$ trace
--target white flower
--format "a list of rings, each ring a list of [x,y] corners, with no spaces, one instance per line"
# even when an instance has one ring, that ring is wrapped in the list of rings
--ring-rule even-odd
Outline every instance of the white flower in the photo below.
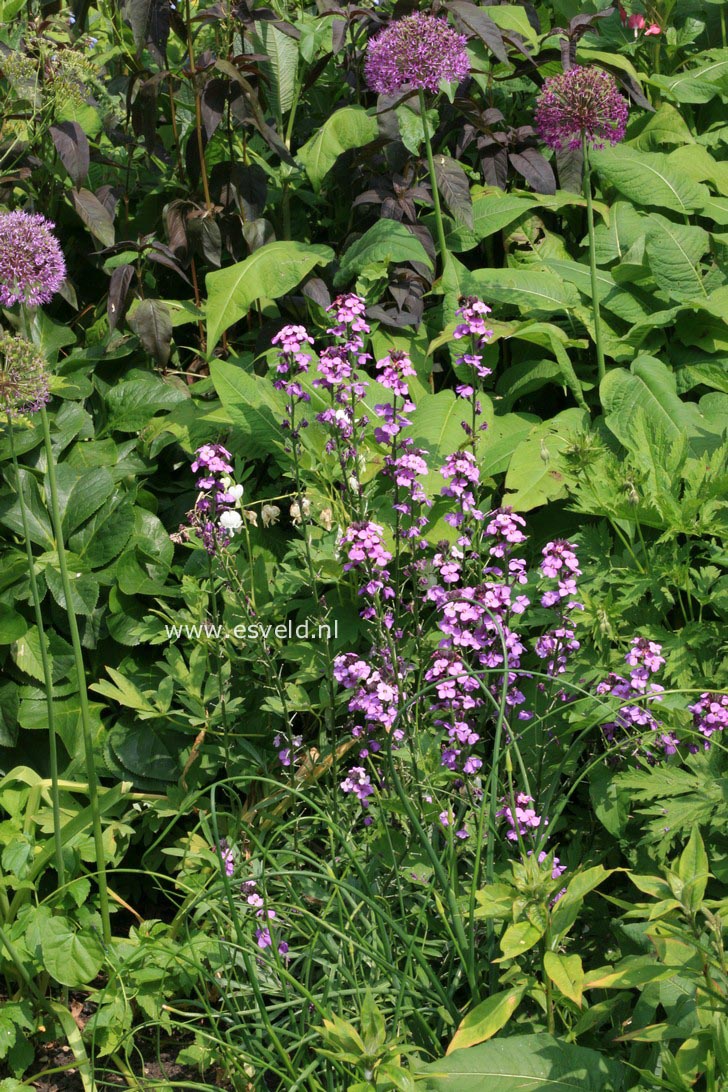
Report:
[[[226,488],[226,491],[233,499],[236,505],[240,502],[244,492],[244,486],[239,484],[233,484]]]
[[[255,527],[257,527],[257,523],[258,515],[254,510],[244,510],[244,515],[247,520]]]
[[[301,510],[297,502],[293,502],[290,507],[289,512],[291,520],[294,525],[300,525],[302,521]]]
[[[266,504],[262,506],[261,513],[262,522],[264,527],[276,524],[278,522],[280,515],[280,509],[277,505]]]
[[[242,517],[238,511],[225,511],[220,515],[219,524],[222,529],[233,535],[241,528],[243,521]]]
[[[327,531],[330,531],[332,527],[333,517],[333,513],[331,508],[328,507],[320,511],[319,518],[321,523]]]

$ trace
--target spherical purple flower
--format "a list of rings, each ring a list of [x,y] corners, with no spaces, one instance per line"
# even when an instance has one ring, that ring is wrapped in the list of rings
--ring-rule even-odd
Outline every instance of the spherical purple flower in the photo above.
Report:
[[[49,399],[49,378],[45,359],[30,342],[23,338],[4,332],[0,336],[0,410],[12,417],[37,412]]]
[[[574,66],[566,72],[547,79],[538,97],[535,115],[536,128],[543,141],[554,150],[581,148],[583,135],[593,148],[603,148],[607,141],[614,146],[624,138],[628,113],[628,102],[619,94],[615,80],[606,72],[595,67]]]
[[[384,94],[396,93],[405,85],[424,90],[437,91],[441,80],[461,82],[470,72],[470,63],[465,49],[467,38],[456,33],[444,19],[417,12],[393,22],[369,42],[364,72],[367,82],[374,91]]]
[[[0,213],[0,304],[7,306],[20,302],[34,307],[49,302],[64,282],[66,275],[65,261],[58,241],[52,232],[54,224],[39,214],[31,214],[21,211]]]

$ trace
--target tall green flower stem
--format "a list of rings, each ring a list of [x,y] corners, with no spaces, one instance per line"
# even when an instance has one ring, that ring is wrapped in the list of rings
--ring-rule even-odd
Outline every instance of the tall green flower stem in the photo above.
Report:
[[[49,747],[55,859],[59,888],[65,884],[65,870],[63,858],[61,830],[60,795],[58,772],[57,743],[53,694],[53,682],[46,635],[44,629],[39,592],[35,571],[35,564],[30,540],[28,519],[15,446],[14,428],[12,417],[7,415],[11,456],[25,544],[31,592],[39,640],[40,653],[45,692],[49,737]]]
[[[99,785],[94,754],[93,736],[82,649],[76,616],[73,606],[71,585],[68,572],[59,502],[57,481],[48,416],[44,406],[40,411],[47,464],[47,471],[50,495],[50,511],[63,593],[67,614],[78,687],[88,786],[88,795],[92,818],[92,827],[96,858],[100,910],[102,922],[103,938],[106,945],[111,944],[111,931],[102,824],[99,803]]]
[[[421,118],[422,122],[427,161],[432,193],[438,243],[443,267],[444,267],[447,250],[441,207],[437,183],[431,140],[428,128],[424,90],[421,87],[418,91]]]
[[[591,168],[587,138],[584,132],[582,138],[583,162],[583,183],[587,206],[587,214],[589,257],[595,342],[596,347],[599,383],[604,378],[606,371],[601,335],[601,322],[598,290],[593,203],[592,195]]]

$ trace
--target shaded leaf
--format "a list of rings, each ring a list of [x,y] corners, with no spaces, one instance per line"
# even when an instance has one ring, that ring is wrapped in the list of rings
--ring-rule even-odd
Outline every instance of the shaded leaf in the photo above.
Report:
[[[71,191],[71,199],[78,214],[94,237],[106,247],[112,247],[115,242],[115,232],[113,218],[96,196],[89,190],[83,188]]]
[[[51,137],[62,163],[76,187],[80,187],[88,175],[90,160],[90,153],[88,140],[81,126],[75,121],[63,121],[50,126]]]
[[[460,163],[449,157],[439,154],[434,157],[435,173],[438,190],[449,210],[457,222],[469,229],[473,229],[473,210],[469,184],[467,175]]]
[[[144,348],[161,367],[168,363],[171,351],[171,341],[173,329],[169,308],[164,301],[151,299],[140,300],[128,315],[127,322],[132,331],[138,336]]]

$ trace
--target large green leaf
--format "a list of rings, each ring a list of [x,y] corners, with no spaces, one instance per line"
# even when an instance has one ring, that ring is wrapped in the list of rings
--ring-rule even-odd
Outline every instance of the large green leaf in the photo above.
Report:
[[[295,39],[284,33],[269,21],[260,20],[256,24],[254,39],[256,48],[267,55],[268,61],[261,66],[266,77],[265,91],[268,102],[273,106],[277,115],[282,115],[292,107],[294,97],[299,55],[298,45]]]
[[[589,418],[587,411],[579,409],[567,409],[541,425],[535,426],[514,452],[510,461],[506,478],[506,489],[510,491],[503,501],[518,511],[527,511],[565,495],[567,479],[561,456],[565,448],[575,435],[587,429]]]
[[[649,82],[664,94],[680,103],[691,103],[695,104],[706,103],[719,94],[728,93],[728,49],[712,50],[712,60],[708,63],[684,70],[670,76],[657,74],[650,77]]]
[[[635,434],[635,425],[639,418],[638,411],[642,411],[650,429],[670,444],[679,444],[686,435],[695,451],[715,446],[716,433],[695,403],[685,403],[677,396],[675,376],[662,362],[648,355],[642,355],[634,361],[629,370],[618,368],[608,371],[599,389],[607,427],[625,447],[641,446],[642,433]]]
[[[254,302],[261,298],[276,299],[295,288],[316,265],[326,265],[333,257],[333,250],[328,246],[307,244],[295,241],[274,241],[263,246],[243,261],[224,269],[211,272],[206,276],[207,298],[207,345],[209,353],[215,348],[223,332],[246,315]]]
[[[473,223],[471,229],[460,224],[448,227],[446,233],[448,248],[455,253],[465,252],[476,246],[481,240],[510,225],[537,204],[536,199],[509,194],[494,188],[488,192],[476,194],[473,199],[472,209]]]
[[[618,146],[591,153],[593,163],[601,179],[612,185],[627,198],[639,205],[670,210],[685,214],[701,207],[709,195],[706,187],[684,176],[670,164],[669,157],[661,153],[640,152],[625,146]]]
[[[432,269],[432,263],[422,244],[405,225],[388,219],[384,219],[377,222],[349,247],[342,256],[339,270],[334,280],[336,286],[345,284],[370,264],[381,263],[420,262]]]
[[[421,1086],[424,1092],[530,1092],[537,1089],[546,1092],[616,1092],[623,1088],[623,1074],[621,1065],[596,1051],[564,1042],[544,1033],[494,1039],[465,1050],[457,1050],[447,1057],[424,1066],[418,1072],[418,1077],[424,1078]]]
[[[55,980],[66,986],[77,987],[92,982],[98,973],[104,961],[104,952],[99,938],[89,930],[77,931],[70,920],[64,917],[51,917],[44,925],[41,936],[41,944],[45,968]]]
[[[598,225],[595,230],[595,251],[598,264],[605,265],[613,261],[621,261],[645,230],[644,215],[629,202],[620,200],[614,203],[610,210],[609,221]]]
[[[310,140],[299,149],[297,156],[303,164],[310,180],[316,190],[339,156],[348,150],[362,146],[377,138],[378,128],[376,119],[368,115],[361,106],[347,106],[333,113],[324,123]]]
[[[579,296],[576,288],[553,273],[534,271],[527,269],[489,269],[478,269],[466,276],[467,289],[493,302],[513,305],[530,312],[537,311],[551,313],[570,309],[579,305]]]
[[[646,235],[646,255],[656,284],[671,297],[678,300],[695,297],[708,297],[699,266],[700,260],[709,247],[709,234],[700,227],[674,223],[660,214],[652,213],[649,218],[649,224]]]
[[[632,324],[642,320],[649,312],[635,296],[621,288],[610,272],[603,270],[597,270],[597,291],[601,306],[623,320]],[[587,265],[578,262],[558,259],[550,259],[542,264],[550,270],[566,281],[576,286],[581,293],[591,299],[592,289],[590,271]]]
[[[244,453],[251,455],[280,451],[282,444],[280,421],[285,417],[285,402],[268,378],[252,374],[228,362],[216,360],[211,363],[211,376],[219,397],[232,422],[243,431]]]

